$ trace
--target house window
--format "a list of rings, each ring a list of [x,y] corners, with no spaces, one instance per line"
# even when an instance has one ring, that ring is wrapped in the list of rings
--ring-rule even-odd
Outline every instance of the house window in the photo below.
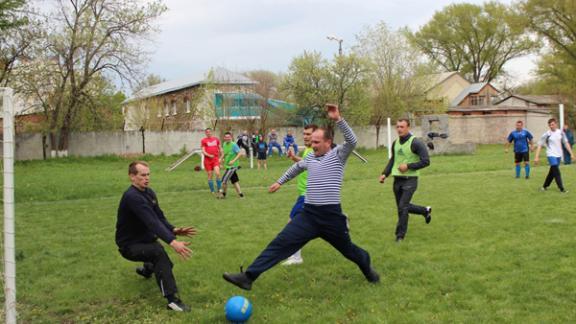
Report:
[[[189,114],[191,112],[190,109],[190,100],[188,99],[185,100],[186,113]]]
[[[485,96],[481,95],[480,96],[474,95],[475,96],[470,96],[470,105],[473,106],[481,106],[485,104]]]
[[[176,101],[173,101],[172,104],[172,115],[177,115],[177,108]]]

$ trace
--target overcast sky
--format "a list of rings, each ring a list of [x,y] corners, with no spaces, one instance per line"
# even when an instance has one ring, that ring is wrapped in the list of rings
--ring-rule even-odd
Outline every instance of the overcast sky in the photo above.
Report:
[[[457,1],[453,0],[191,0],[164,0],[169,9],[159,21],[161,31],[156,37],[150,64],[147,72],[159,75],[169,80],[194,76],[201,77],[210,67],[221,66],[236,71],[263,69],[279,72],[285,72],[292,58],[307,50],[320,52],[327,58],[337,53],[337,42],[327,40],[326,35],[335,35],[344,39],[344,51],[354,43],[355,37],[365,27],[383,21],[394,29],[407,26],[414,30],[428,21],[436,11],[451,3],[464,2],[482,4],[482,0]],[[530,77],[530,72],[534,67],[534,57],[517,59],[507,66],[511,74],[520,81]],[[500,1],[509,4],[510,0]]]

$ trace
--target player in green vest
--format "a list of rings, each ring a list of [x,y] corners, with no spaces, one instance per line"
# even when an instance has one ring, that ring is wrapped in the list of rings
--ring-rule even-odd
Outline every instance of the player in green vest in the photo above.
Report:
[[[299,195],[296,202],[291,211],[290,216],[290,220],[294,219],[304,207],[304,203],[307,185],[307,178],[308,174],[306,171],[301,173],[297,176],[297,189]],[[313,124],[309,124],[304,127],[303,136],[305,147],[301,157],[297,156],[293,151],[289,150],[287,152],[288,157],[296,163],[314,151],[311,146],[311,141],[312,133],[319,127]],[[301,255],[301,250],[299,250],[288,258],[282,265],[294,265],[303,263],[303,259]]]
[[[425,207],[412,204],[411,200],[417,188],[418,184],[419,170],[428,166],[430,163],[428,152],[425,143],[410,133],[410,121],[407,119],[399,119],[396,124],[396,129],[398,134],[398,138],[392,145],[392,156],[380,177],[380,183],[384,183],[385,179],[391,175],[394,177],[393,189],[398,210],[398,222],[396,228],[396,241],[400,242],[404,239],[407,232],[409,213],[423,215],[427,224],[431,222],[431,216],[432,208],[429,206]]]
[[[225,198],[226,194],[228,181],[231,181],[234,187],[240,198],[244,198],[244,194],[241,191],[239,183],[239,179],[237,173],[239,165],[239,159],[241,155],[240,147],[233,141],[233,137],[230,132],[226,132],[224,136],[224,142],[222,145],[224,162],[224,166],[226,170],[222,178],[222,189],[220,190],[221,198]]]

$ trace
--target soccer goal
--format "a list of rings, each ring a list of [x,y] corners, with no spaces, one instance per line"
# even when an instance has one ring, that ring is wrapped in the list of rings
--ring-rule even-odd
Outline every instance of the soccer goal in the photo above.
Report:
[[[0,107],[2,112],[3,122],[3,192],[4,218],[4,276],[5,310],[5,322],[8,324],[15,324],[17,316],[16,311],[16,276],[15,253],[14,197],[14,127],[13,90],[9,88],[0,88]]]

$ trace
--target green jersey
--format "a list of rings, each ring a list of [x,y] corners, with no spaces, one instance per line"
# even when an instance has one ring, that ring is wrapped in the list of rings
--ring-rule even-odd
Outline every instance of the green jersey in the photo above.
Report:
[[[411,146],[413,141],[416,138],[412,135],[409,140],[408,140],[403,144],[400,143],[400,140],[397,140],[394,144],[394,163],[392,171],[392,176],[415,177],[419,177],[419,170],[408,170],[404,173],[401,173],[397,168],[402,164],[406,164],[415,163],[420,161],[420,157],[416,154],[412,152]]]
[[[307,179],[308,175],[307,171],[304,171],[297,176],[297,189],[300,196],[304,196],[306,193],[307,183]],[[306,147],[302,154],[302,158],[304,158],[309,154],[313,152],[313,148]]]
[[[232,164],[234,165],[229,165],[230,162],[240,153],[240,149],[238,145],[236,143],[232,142],[224,142],[223,145],[223,151],[225,168],[228,169],[239,166],[239,160],[237,160]]]

